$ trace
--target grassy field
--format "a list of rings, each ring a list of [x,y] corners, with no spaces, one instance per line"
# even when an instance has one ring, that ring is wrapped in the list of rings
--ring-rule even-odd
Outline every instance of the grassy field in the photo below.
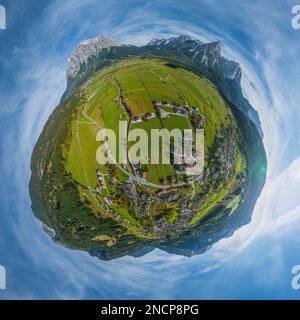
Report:
[[[132,116],[144,116],[149,112],[156,112],[153,103],[154,99],[181,105],[196,108],[205,119],[204,129],[205,135],[205,150],[206,154],[213,145],[218,130],[232,123],[232,114],[215,88],[206,80],[180,68],[173,68],[160,61],[143,59],[123,62],[101,71],[90,85],[84,89],[82,101],[72,124],[72,136],[67,154],[66,168],[76,182],[80,184],[82,194],[96,207],[105,202],[103,197],[110,194],[112,180],[117,180],[123,183],[128,179],[128,175],[118,168],[113,172],[109,172],[107,167],[99,165],[96,161],[96,151],[100,144],[96,139],[96,135],[99,129],[104,128],[113,129],[116,134],[118,144],[119,124],[120,119],[129,121],[131,117],[125,109],[120,98],[121,95],[125,104],[130,111]],[[173,108],[168,107],[164,109],[171,113],[168,118],[161,118],[157,116],[149,120],[130,124],[129,131],[136,128],[141,128],[147,131],[149,138],[151,129],[190,129],[194,131],[188,116],[176,114]],[[235,176],[227,185],[223,185],[203,203],[198,214],[193,218],[192,223],[199,221],[232,191],[235,185]],[[171,176],[178,177],[172,164],[159,164],[155,165],[147,164],[146,169],[148,173],[147,182],[160,184],[161,179],[165,179],[165,185],[171,185],[167,178]],[[109,207],[130,223],[135,229],[140,223],[128,213],[128,208],[113,204]],[[107,188],[100,195],[94,196],[92,191],[98,184],[97,169],[104,175]],[[236,173],[242,172],[244,165],[242,156],[238,154],[235,166]],[[172,222],[177,219],[177,213],[172,211],[168,219]],[[151,142],[149,139],[148,144],[148,153],[150,158]],[[198,191],[202,189],[197,182],[194,189]],[[128,166],[125,170],[133,170]],[[117,159],[119,151],[117,148]]]
[[[86,113],[98,122],[98,126],[113,129],[118,136],[118,121],[127,119],[123,110],[119,108],[118,89],[115,84],[115,79],[119,83],[126,103],[134,115],[144,115],[148,112],[155,112],[152,100],[159,100],[177,103],[181,105],[187,103],[191,106],[196,107],[207,120],[205,128],[205,152],[213,143],[216,130],[220,129],[221,123],[226,124],[228,115],[232,116],[215,88],[204,79],[198,77],[183,69],[177,69],[167,66],[160,61],[150,60],[137,60],[129,61],[103,71],[93,84],[85,89],[88,99],[86,106]],[[97,129],[95,125],[84,123],[88,120],[80,114],[77,121],[82,122],[79,127],[80,141],[84,141],[83,153],[86,158],[90,182],[96,182],[92,176],[96,169],[97,165],[94,160],[89,159],[90,154],[93,158],[98,144],[86,140],[95,140]],[[153,119],[149,121],[133,125],[132,128],[138,127],[147,130],[151,128],[165,128],[169,129],[178,128],[182,130],[191,127],[187,117],[172,115],[167,119]],[[69,170],[77,181],[85,185],[85,181],[80,158],[78,139],[73,139],[70,150],[68,165]],[[159,178],[174,174],[174,170],[166,165],[161,166],[153,166],[153,172],[149,171],[149,177],[153,182],[157,182]]]
[[[150,159],[151,153],[151,130],[154,129],[169,129],[167,130],[180,129],[183,137],[183,129],[191,129],[190,123],[187,117],[178,115],[171,115],[167,118],[160,119],[157,117],[144,122],[136,123],[131,126],[131,129],[139,128],[146,130],[149,138],[148,141],[148,154]],[[147,176],[148,181],[153,183],[160,184],[160,179],[165,179],[165,184],[169,184],[167,181],[167,177],[176,175],[176,172],[171,164],[163,164],[161,163],[156,165],[152,164],[147,165],[148,178]],[[162,155],[160,151],[160,163],[161,162]],[[160,141],[160,147],[162,144]]]

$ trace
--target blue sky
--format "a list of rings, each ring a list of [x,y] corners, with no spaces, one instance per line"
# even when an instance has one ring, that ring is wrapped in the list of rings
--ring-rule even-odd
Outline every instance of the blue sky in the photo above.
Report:
[[[0,195],[1,204],[0,219],[0,264],[5,266],[7,271],[7,289],[0,292],[0,298],[127,298],[241,298],[300,298],[300,292],[291,289],[291,267],[300,263],[300,235],[298,231],[300,226],[300,148],[299,77],[300,32],[291,28],[291,8],[298,1],[246,1],[212,0],[186,1],[92,1],[69,1],[0,0],[7,10],[7,30],[0,30],[0,93],[1,141],[0,152],[1,174]],[[47,119],[59,101],[66,85],[67,58],[79,41],[102,34],[125,43],[142,45],[154,37],[178,35],[184,33],[204,41],[221,40],[223,55],[240,63],[243,71],[242,83],[245,96],[259,113],[264,133],[264,142],[268,159],[267,182],[254,210],[252,222],[239,230],[231,237],[220,241],[204,254],[190,258],[173,255],[157,250],[141,258],[124,257],[110,262],[100,261],[83,252],[71,250],[55,245],[42,230],[39,222],[32,215],[27,187],[30,175],[30,158],[33,146]]]

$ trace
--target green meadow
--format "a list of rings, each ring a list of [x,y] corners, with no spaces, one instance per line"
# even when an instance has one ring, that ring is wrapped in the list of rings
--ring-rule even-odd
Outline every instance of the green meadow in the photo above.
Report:
[[[72,132],[68,149],[63,152],[67,154],[66,167],[67,171],[79,185],[81,195],[86,196],[95,210],[99,209],[105,201],[105,196],[113,194],[117,189],[114,181],[126,182],[128,178],[127,171],[131,174],[136,174],[131,165],[124,165],[122,170],[118,167],[112,169],[104,165],[99,165],[96,160],[96,152],[101,143],[96,141],[97,132],[102,128],[112,129],[116,134],[118,146],[119,120],[128,121],[128,131],[138,128],[144,129],[151,137],[151,129],[180,129],[183,133],[183,129],[191,129],[195,132],[188,116],[177,114],[174,107],[164,107],[169,113],[167,118],[160,117],[156,114],[153,118],[145,120],[145,115],[150,112],[156,113],[153,101],[157,100],[197,109],[205,119],[203,126],[205,134],[205,153],[207,159],[209,151],[213,148],[217,132],[223,127],[232,126],[232,114],[215,87],[205,79],[201,78],[182,68],[173,68],[158,60],[148,59],[133,59],[117,64],[101,71],[83,91],[79,106],[71,124]],[[235,176],[245,168],[243,154],[238,153],[234,164],[236,173],[227,185],[221,184],[219,188],[204,201],[191,223],[199,221],[224,199],[234,188],[237,182]],[[177,182],[178,174],[172,164],[149,164],[143,165],[147,173],[147,181],[158,185],[164,179],[164,185],[169,186],[173,185],[167,178],[174,177]],[[141,236],[137,230],[139,223],[130,214],[126,203],[113,203],[110,208],[128,222],[128,228],[135,234]],[[105,184],[107,188],[95,196],[92,191],[98,184],[97,169],[105,176]],[[173,222],[178,218],[178,214],[172,208],[168,217],[169,221]],[[132,122],[134,116],[143,116],[143,122]],[[148,153],[150,158],[151,150],[151,141],[148,140]],[[195,184],[196,191],[202,189],[197,182]],[[117,159],[119,154],[119,149],[117,149]],[[157,191],[154,187],[151,191]],[[128,108],[126,112],[124,105]],[[209,165],[206,160],[205,165]]]

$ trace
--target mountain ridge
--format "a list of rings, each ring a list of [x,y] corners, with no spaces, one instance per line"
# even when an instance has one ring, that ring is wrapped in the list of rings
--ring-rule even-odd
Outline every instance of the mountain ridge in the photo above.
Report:
[[[80,66],[88,61],[89,57],[96,55],[103,49],[108,48],[112,46],[117,46],[121,45],[119,42],[108,38],[102,35],[100,36],[80,42],[76,47],[73,53],[68,57],[69,65],[67,71],[67,79],[75,77],[80,69]]]
[[[164,57],[169,56],[171,61],[180,65],[183,60],[188,60],[191,69],[195,69],[196,73],[201,74],[216,85],[223,95],[254,122],[261,137],[263,137],[263,133],[261,127],[259,117],[257,112],[243,95],[241,86],[242,72],[239,63],[229,60],[222,56],[221,45],[219,41],[204,43],[187,35],[181,35],[177,37],[163,38],[154,38],[144,46],[124,45],[101,35],[101,36],[81,42],[76,48],[69,58],[69,66],[67,72],[67,88],[62,98],[62,101],[87,80],[94,72],[103,67],[108,66],[121,59],[127,59],[134,56],[147,57]]]

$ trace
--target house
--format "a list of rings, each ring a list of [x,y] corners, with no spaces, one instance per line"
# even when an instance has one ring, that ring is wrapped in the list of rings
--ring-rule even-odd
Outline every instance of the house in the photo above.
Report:
[[[176,177],[174,175],[171,179],[171,182],[174,183],[176,182]]]
[[[145,119],[148,120],[155,117],[155,113],[154,112],[150,112],[146,114]]]
[[[131,161],[132,165],[136,166],[140,166],[140,160],[135,159]]]
[[[112,203],[111,199],[109,197],[105,196],[104,199],[107,205],[111,205]]]
[[[180,108],[181,108],[179,104],[174,104],[173,107],[173,109],[175,113],[179,113],[180,112]]]
[[[201,116],[200,123],[202,125],[204,125],[206,122],[205,117]]]
[[[196,129],[201,129],[201,127],[202,127],[200,122],[196,123],[194,125],[195,130]]]
[[[158,113],[160,112],[162,108],[161,109],[161,105],[155,105],[155,109],[156,109]]]
[[[183,115],[187,115],[187,112],[184,108],[180,107],[178,111],[179,111],[179,113]]]
[[[147,171],[142,171],[142,178],[145,179],[146,179],[148,175]]]
[[[185,170],[186,166],[183,164],[176,164],[175,167],[178,172],[185,172]]]
[[[103,176],[102,175],[98,175],[97,177],[98,179],[100,188],[103,188],[105,186],[105,182]]]
[[[162,102],[159,100],[155,100],[154,102],[154,106],[156,106],[157,107],[162,105]]]
[[[143,121],[142,116],[138,115],[139,116],[134,116],[132,119],[133,122],[142,122]]]
[[[169,117],[168,111],[167,113],[166,111],[162,109],[159,111],[159,115],[162,119],[163,118]]]

